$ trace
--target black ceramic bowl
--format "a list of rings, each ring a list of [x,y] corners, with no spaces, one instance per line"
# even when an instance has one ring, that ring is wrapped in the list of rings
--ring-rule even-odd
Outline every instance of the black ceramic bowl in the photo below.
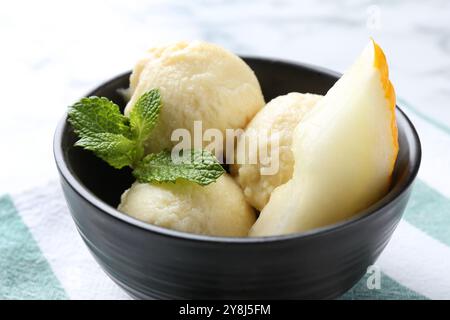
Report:
[[[421,156],[420,142],[414,127],[402,111],[397,107],[397,119],[400,149],[390,192],[374,205],[348,221],[305,233],[263,238],[233,238],[202,236],[174,231],[144,223],[127,216],[116,210],[122,192],[130,186],[133,180],[129,170],[115,170],[89,152],[73,147],[76,138],[65,116],[56,131],[54,142],[54,151],[64,193],[72,215],[80,234],[95,258],[109,276],[132,296],[138,298],[186,298],[190,299],[239,298],[335,298],[347,291],[364,275],[368,266],[373,264],[388,242],[402,215],[410,195],[412,185],[419,168]],[[255,72],[261,84],[266,100],[294,91],[325,94],[338,78],[339,74],[320,68],[299,64],[263,59],[247,58],[246,61]],[[128,87],[129,74],[124,74],[107,82],[89,94],[108,97],[123,107],[125,103],[116,89]]]

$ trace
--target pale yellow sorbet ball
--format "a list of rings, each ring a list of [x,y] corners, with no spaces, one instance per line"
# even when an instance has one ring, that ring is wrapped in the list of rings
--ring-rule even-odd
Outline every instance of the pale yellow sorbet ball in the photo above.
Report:
[[[190,233],[217,236],[243,237],[248,235],[249,230],[256,220],[255,212],[245,200],[242,191],[233,179],[228,174],[224,174],[215,182],[206,186],[201,186],[191,182],[178,180],[176,184],[172,183],[153,184],[136,182],[122,194],[119,210],[135,218],[151,224],[167,228]]]
[[[273,190],[280,185],[285,183],[292,177],[294,162],[294,158],[291,149],[293,131],[297,125],[323,96],[308,93],[304,94],[292,92],[286,95],[280,96],[272,100],[260,111],[256,115],[247,127],[244,135],[239,139],[237,149],[245,150],[245,164],[236,164],[231,167],[232,174],[236,176],[236,179],[243,189],[246,200],[254,207],[260,211],[267,203]],[[278,161],[278,169],[275,174],[267,175],[261,175],[261,169],[264,165],[267,168],[275,164]],[[264,140],[260,140],[256,149],[249,148],[250,139],[256,139],[250,134],[256,132],[256,138],[259,138],[265,133],[268,137]],[[263,165],[260,160],[261,150],[267,150],[267,163]],[[278,149],[274,143],[275,134],[278,134]],[[255,163],[249,163],[251,158],[259,160]],[[241,149],[243,144],[246,144],[245,149]],[[273,152],[279,152],[277,157]]]
[[[201,120],[203,130],[211,128],[219,129],[223,134],[228,129],[244,128],[253,117],[265,104],[259,83],[254,73],[246,63],[236,55],[216,45],[199,41],[192,42],[181,42],[153,48],[147,52],[147,56],[137,63],[130,78],[130,90],[131,98],[126,107],[125,114],[128,114],[139,97],[148,90],[159,87],[161,93],[163,104],[158,122],[147,143],[147,152],[156,152],[166,148],[170,148],[178,142],[171,142],[171,134],[175,129],[184,128],[189,130],[193,134],[194,120]],[[209,144],[205,141],[204,146]]]

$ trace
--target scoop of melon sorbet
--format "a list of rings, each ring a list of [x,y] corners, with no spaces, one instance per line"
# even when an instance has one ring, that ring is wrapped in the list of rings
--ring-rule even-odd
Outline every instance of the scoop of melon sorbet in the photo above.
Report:
[[[138,98],[145,92],[154,88],[159,88],[163,103],[158,122],[146,144],[146,152],[156,152],[166,149],[170,149],[176,142],[171,141],[171,136],[175,129],[185,128],[192,134],[194,130],[194,121],[201,121],[203,131],[210,128],[217,129],[225,136],[225,130],[243,128],[265,104],[259,83],[254,73],[246,63],[236,55],[216,45],[199,41],[192,42],[179,42],[150,49],[145,57],[137,63],[130,78],[130,86],[129,93],[131,97],[124,112],[128,115]]]
[[[261,110],[257,114],[247,126],[243,135],[239,138],[237,146],[238,152],[243,152],[242,163],[237,163],[231,166],[231,171],[242,188],[247,201],[258,210],[262,210],[269,200],[270,195],[275,188],[287,182],[292,176],[294,164],[294,156],[291,149],[293,132],[295,128],[323,96],[315,94],[294,92],[274,98]],[[263,154],[267,155],[264,163],[257,158]],[[250,146],[256,141],[258,142],[256,148]],[[251,158],[258,160],[252,162]],[[264,139],[259,139],[264,135]]]
[[[131,187],[123,193],[118,209],[128,215],[145,222],[155,225],[184,232],[215,236],[243,237],[247,235],[256,218],[254,210],[246,202],[240,188],[228,174],[223,174],[217,181],[206,186],[201,186],[191,182],[179,180],[175,183],[167,183],[155,184],[135,182]]]

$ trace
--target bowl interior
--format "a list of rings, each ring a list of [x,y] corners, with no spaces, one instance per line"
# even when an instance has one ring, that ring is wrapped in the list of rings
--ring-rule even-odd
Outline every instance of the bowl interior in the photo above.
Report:
[[[97,197],[112,207],[116,208],[120,201],[120,197],[124,190],[130,187],[134,180],[129,169],[116,170],[91,153],[72,146],[77,139],[70,125],[65,124],[62,129],[61,144],[62,157],[70,173],[86,188]],[[310,66],[257,58],[244,58],[254,71],[261,85],[264,96],[267,102],[276,97],[291,92],[307,92],[319,94],[325,94],[328,90],[339,78],[339,74],[328,70]],[[410,122],[397,106],[397,123],[399,131],[399,151],[392,182],[391,189],[387,195],[359,215],[367,214],[388,203],[406,189],[414,179],[420,163],[421,150],[417,134]],[[128,88],[129,83],[129,72],[107,82],[87,95],[104,96],[116,102],[122,109],[125,105],[125,101],[118,89]]]

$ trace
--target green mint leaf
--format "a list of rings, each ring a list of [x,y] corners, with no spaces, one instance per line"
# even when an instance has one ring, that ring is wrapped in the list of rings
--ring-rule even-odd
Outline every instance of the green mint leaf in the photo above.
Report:
[[[84,136],[75,143],[75,145],[94,152],[99,157],[115,168],[119,169],[129,165],[134,162],[136,149],[135,146],[135,142],[120,134],[108,133],[93,133]]]
[[[126,136],[130,136],[130,130],[128,124],[128,118],[122,115],[117,105],[106,98],[94,97],[84,98],[69,108],[69,121],[72,125],[76,133],[81,137],[95,133],[107,133],[122,134]]]
[[[139,161],[144,157],[145,151],[144,144],[157,122],[162,104],[159,89],[153,89],[141,95],[134,105],[129,115],[131,130],[133,138],[136,142],[136,160]]]
[[[155,126],[157,122],[162,104],[159,89],[152,89],[141,96],[137,101],[133,107],[130,113],[130,121],[131,129],[134,139],[140,144],[142,143],[149,137],[150,133]]]
[[[92,97],[82,99],[69,108],[69,120],[80,139],[74,145],[79,146],[91,151],[114,167],[119,169],[125,166],[131,165],[136,162],[136,143],[131,138],[131,131],[128,124],[129,120],[121,114],[118,106],[114,103],[105,98]]]
[[[170,151],[166,150],[156,154],[150,154],[145,157],[138,166],[134,169],[133,174],[139,182],[143,183],[152,182],[176,182],[177,179],[183,179],[191,181],[201,185],[207,185],[217,180],[225,171],[215,157],[209,152],[205,150],[189,150],[184,156],[182,161],[176,163],[172,162]]]

